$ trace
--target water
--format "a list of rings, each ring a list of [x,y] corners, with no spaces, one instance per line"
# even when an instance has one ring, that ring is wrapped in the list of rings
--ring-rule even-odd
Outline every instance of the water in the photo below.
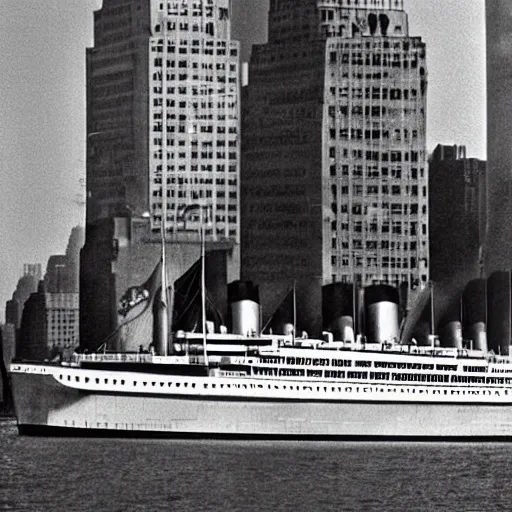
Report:
[[[266,511],[503,511],[512,509],[512,444],[431,443],[256,442],[226,441],[36,438],[18,436],[14,421],[0,421],[0,511],[171,511],[175,512]]]

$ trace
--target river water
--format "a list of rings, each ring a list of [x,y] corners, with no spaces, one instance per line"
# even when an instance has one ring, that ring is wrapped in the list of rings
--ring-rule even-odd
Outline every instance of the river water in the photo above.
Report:
[[[504,511],[512,509],[512,444],[476,443],[373,443],[270,441],[223,441],[46,438],[19,437],[13,420],[0,421],[0,511],[168,511],[207,512],[224,511],[450,511]]]

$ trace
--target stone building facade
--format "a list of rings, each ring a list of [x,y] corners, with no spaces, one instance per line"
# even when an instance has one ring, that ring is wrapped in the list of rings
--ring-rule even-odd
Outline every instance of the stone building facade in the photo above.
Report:
[[[270,302],[294,282],[302,295],[297,302],[308,306],[300,314],[319,330],[320,287],[334,282],[355,283],[358,287],[386,283],[396,286],[405,283],[411,292],[423,288],[429,279],[428,204],[428,171],[426,163],[426,99],[427,87],[426,48],[420,38],[409,36],[408,19],[401,0],[352,1],[346,0],[272,0],[269,14],[269,43],[253,47],[249,73],[249,85],[244,91],[242,162],[242,278],[261,282],[263,300]]]

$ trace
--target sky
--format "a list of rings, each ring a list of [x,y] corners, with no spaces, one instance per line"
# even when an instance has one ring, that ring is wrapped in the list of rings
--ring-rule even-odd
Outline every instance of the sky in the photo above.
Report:
[[[84,223],[85,131],[85,49],[93,44],[93,11],[101,6],[101,0],[0,0],[0,197],[0,322],[3,321],[5,302],[10,299],[23,269],[23,263],[41,263],[44,271],[50,254],[64,254],[72,226]],[[486,159],[485,122],[485,33],[484,0],[405,0],[405,8],[409,15],[411,36],[421,36],[427,45],[427,61],[429,80],[427,127],[427,149],[432,150],[438,143],[467,145],[468,156]],[[265,13],[259,14],[255,10],[265,11],[266,0],[236,0],[243,31],[263,43],[265,36]]]

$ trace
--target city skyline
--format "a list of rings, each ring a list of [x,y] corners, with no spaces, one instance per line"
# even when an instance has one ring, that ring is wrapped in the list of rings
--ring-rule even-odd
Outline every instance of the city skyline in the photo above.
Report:
[[[85,2],[70,0],[63,9],[62,3],[52,0],[41,6],[23,1],[5,1],[1,7],[0,42],[4,51],[0,62],[5,72],[0,80],[0,90],[6,91],[0,104],[0,114],[5,123],[0,141],[0,159],[4,176],[8,176],[2,197],[4,218],[0,235],[5,242],[0,257],[4,271],[0,284],[0,300],[4,303],[11,295],[22,272],[22,262],[33,261],[44,263],[51,254],[63,253],[71,228],[78,223],[83,223],[83,184],[85,161],[85,48],[92,45],[92,11],[100,7],[101,2],[96,0]],[[469,156],[485,158],[484,121],[477,125],[485,110],[485,88],[483,2],[445,2],[433,1],[421,6],[421,2],[409,0],[405,4],[410,16],[410,34],[424,37],[428,49],[429,89],[428,150],[432,151],[437,143],[467,145]],[[433,113],[441,102],[441,91],[444,96],[446,117],[451,121],[440,127]],[[460,75],[459,85],[452,87],[456,74]],[[439,5],[443,5],[443,17],[439,12]],[[460,125],[460,133],[452,128]],[[422,28],[422,22],[430,27]],[[453,32],[453,27],[461,27]]]

